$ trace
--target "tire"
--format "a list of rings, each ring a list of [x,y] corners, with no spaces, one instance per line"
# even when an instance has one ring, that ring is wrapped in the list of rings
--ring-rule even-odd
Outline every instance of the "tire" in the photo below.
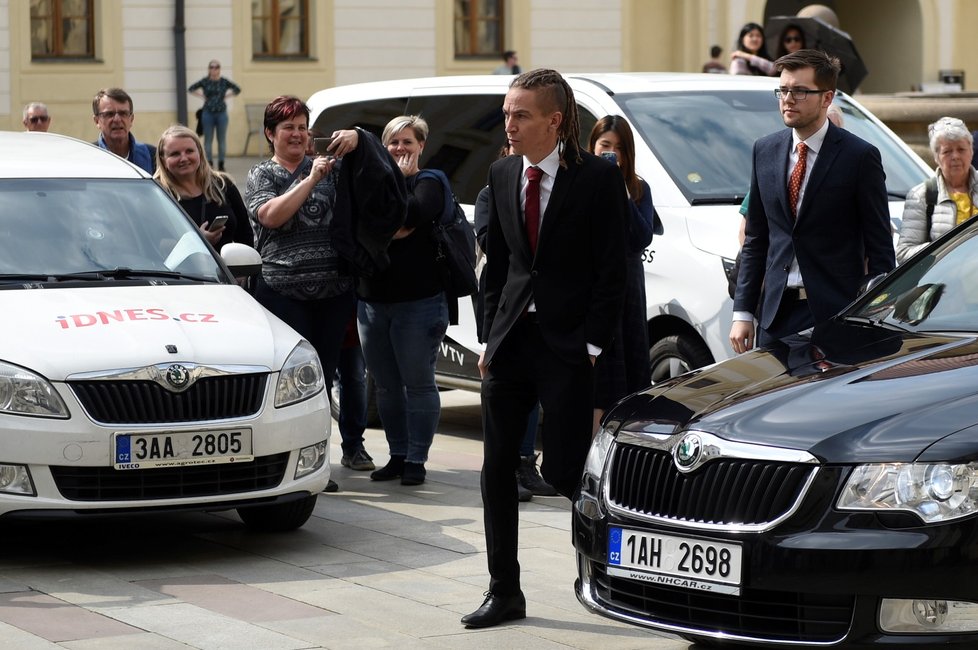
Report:
[[[706,345],[698,338],[684,334],[666,336],[656,342],[650,349],[649,355],[653,384],[685,373],[700,367],[713,363],[713,357]]]
[[[249,529],[264,532],[285,532],[297,529],[306,523],[310,517],[316,504],[318,495],[314,494],[303,499],[279,504],[241,508],[237,508],[238,515]]]
[[[367,402],[366,425],[369,428],[381,428],[381,422],[377,405],[376,391],[374,381],[368,370],[366,374],[367,386]],[[330,393],[330,409],[332,418],[337,421],[339,416],[339,383],[337,375],[334,379]]]

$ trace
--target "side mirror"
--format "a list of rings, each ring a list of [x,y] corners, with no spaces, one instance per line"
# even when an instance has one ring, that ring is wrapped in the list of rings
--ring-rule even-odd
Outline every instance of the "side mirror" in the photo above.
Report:
[[[239,243],[228,243],[223,246],[220,253],[222,258],[231,271],[235,278],[244,278],[253,276],[259,273],[262,268],[262,259],[258,251],[250,246]]]

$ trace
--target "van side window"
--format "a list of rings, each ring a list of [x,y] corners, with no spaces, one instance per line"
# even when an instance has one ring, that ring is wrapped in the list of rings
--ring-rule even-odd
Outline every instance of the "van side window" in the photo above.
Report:
[[[384,128],[389,121],[395,117],[405,114],[408,99],[403,97],[361,101],[353,103],[337,105],[324,110],[311,128],[327,135],[338,129],[347,129],[355,127],[359,127],[375,135],[380,138]]]

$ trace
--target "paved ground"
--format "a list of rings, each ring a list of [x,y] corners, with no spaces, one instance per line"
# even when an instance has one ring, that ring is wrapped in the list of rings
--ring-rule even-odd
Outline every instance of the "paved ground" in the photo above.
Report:
[[[464,630],[458,618],[480,604],[488,581],[478,480],[482,446],[476,395],[454,391],[444,393],[443,417],[428,466],[428,482],[418,488],[370,481],[366,474],[332,465],[342,491],[321,495],[312,519],[299,531],[279,535],[249,533],[233,513],[183,514],[93,522],[3,523],[0,534],[0,648],[34,649],[333,648],[685,648],[688,644],[619,624],[586,612],[573,595],[575,568],[570,537],[569,505],[563,498],[538,498],[521,506],[521,559],[529,619],[489,630]],[[386,462],[386,443],[380,430],[369,430],[367,447],[379,462]],[[333,460],[338,460],[338,444],[332,444]]]

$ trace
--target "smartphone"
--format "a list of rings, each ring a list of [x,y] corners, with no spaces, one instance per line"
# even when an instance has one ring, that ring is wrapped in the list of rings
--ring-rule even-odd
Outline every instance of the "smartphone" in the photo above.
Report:
[[[213,231],[225,226],[229,218],[228,215],[217,215],[209,224],[207,230],[209,231]]]
[[[333,141],[333,137],[318,137],[314,139],[314,150],[316,154],[324,156],[333,154],[327,150]]]
[[[617,154],[612,151],[605,151],[600,154],[600,158],[601,157],[613,163],[617,164]]]

